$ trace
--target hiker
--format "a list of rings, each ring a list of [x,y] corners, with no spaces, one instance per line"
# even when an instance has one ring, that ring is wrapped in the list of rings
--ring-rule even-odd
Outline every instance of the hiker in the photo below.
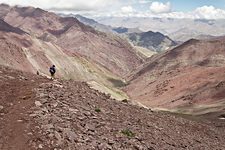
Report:
[[[54,77],[54,75],[56,71],[55,65],[52,65],[49,70],[49,71],[51,75],[51,79],[55,78]]]

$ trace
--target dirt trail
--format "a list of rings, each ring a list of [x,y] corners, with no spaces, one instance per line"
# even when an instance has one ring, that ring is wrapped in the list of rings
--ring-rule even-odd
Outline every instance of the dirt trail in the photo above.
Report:
[[[129,102],[120,102],[109,98],[109,96],[92,89],[85,82],[65,81],[53,81],[40,77],[0,67],[0,126],[0,150],[26,150],[39,149],[70,150],[111,149],[119,150],[130,149],[144,150],[165,149],[225,149],[224,138],[225,140],[224,127],[219,128],[208,124],[204,124],[184,119],[180,117],[162,113],[153,112],[147,109],[129,104]]]
[[[17,149],[30,149],[28,144],[32,128],[33,128],[33,123],[28,115],[30,109],[34,106],[35,92],[33,91],[34,87],[38,86],[41,82],[45,82],[46,79],[34,77],[33,75],[26,74],[26,78],[22,72],[11,70],[7,68],[1,68],[0,75],[0,107],[3,109],[0,109],[0,121],[1,119],[0,128],[0,136],[1,134],[0,143],[0,150]]]

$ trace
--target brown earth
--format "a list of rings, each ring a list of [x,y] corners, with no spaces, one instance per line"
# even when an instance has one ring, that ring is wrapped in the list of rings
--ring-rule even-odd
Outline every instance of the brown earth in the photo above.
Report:
[[[224,140],[225,136],[224,132],[224,124],[217,127],[209,123],[205,124],[194,121],[187,120],[177,116],[156,112],[124,102],[119,102],[110,98],[106,95],[92,89],[84,82],[50,80],[46,78],[9,69],[10,68],[0,67],[0,123],[0,150],[54,149],[138,149],[142,150],[147,149],[225,149],[225,145]]]
[[[225,80],[225,45],[224,38],[217,39],[200,41],[198,40],[192,40],[188,41],[174,49],[152,57],[149,60],[145,65],[141,66],[139,70],[133,73],[130,77],[130,84],[125,89],[129,96],[136,101],[141,103],[146,106],[153,108],[165,109],[170,111],[174,111],[183,113],[200,114],[206,114],[212,112],[218,112],[225,113],[225,88],[224,84]]]

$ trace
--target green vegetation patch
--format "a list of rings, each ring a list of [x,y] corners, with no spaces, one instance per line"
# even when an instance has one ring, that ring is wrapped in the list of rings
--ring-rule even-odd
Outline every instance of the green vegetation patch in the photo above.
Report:
[[[95,111],[99,113],[100,111],[101,113],[101,109],[99,108],[95,108]]]
[[[123,130],[122,129],[121,133],[126,136],[129,137],[134,137],[135,135],[131,130],[127,129]]]
[[[108,82],[109,81],[115,86],[113,87],[118,87],[118,88],[126,86],[127,84],[121,80],[118,79],[108,78]]]

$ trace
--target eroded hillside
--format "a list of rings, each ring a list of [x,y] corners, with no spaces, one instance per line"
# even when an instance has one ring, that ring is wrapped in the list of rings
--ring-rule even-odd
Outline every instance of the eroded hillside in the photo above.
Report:
[[[3,17],[2,15],[3,20],[14,27],[18,27],[31,35],[44,41],[49,42],[58,46],[68,55],[71,56],[78,54],[96,63],[105,68],[111,72],[121,77],[123,77],[128,73],[133,70],[143,62],[142,58],[138,56],[134,50],[129,43],[119,37],[114,35],[110,35],[102,32],[97,31],[91,27],[85,25],[80,22],[75,18],[71,17],[61,17],[53,13],[42,10],[42,9],[30,7],[13,7],[2,5],[0,5],[0,8],[6,8],[2,10]]]
[[[217,112],[224,113],[225,107],[225,88],[224,84],[225,80],[224,73],[225,75],[225,49],[224,38],[217,38],[219,39],[207,40],[190,40],[172,50],[154,56],[149,59],[148,63],[139,68],[138,72],[134,72],[132,76],[130,76],[131,82],[125,89],[133,99],[147,106],[155,108],[163,108],[172,111],[195,114],[204,114],[212,112]]]
[[[4,67],[0,67],[0,98],[0,149],[6,150],[31,149],[111,149],[141,149],[139,150],[151,149],[224,149],[224,130],[222,126],[218,127],[208,124],[204,124],[163,113],[152,112],[151,110],[133,105],[128,102],[119,102],[109,98],[109,96],[92,89],[84,82],[67,81],[59,80],[61,81],[47,79],[47,78],[13,70]]]

